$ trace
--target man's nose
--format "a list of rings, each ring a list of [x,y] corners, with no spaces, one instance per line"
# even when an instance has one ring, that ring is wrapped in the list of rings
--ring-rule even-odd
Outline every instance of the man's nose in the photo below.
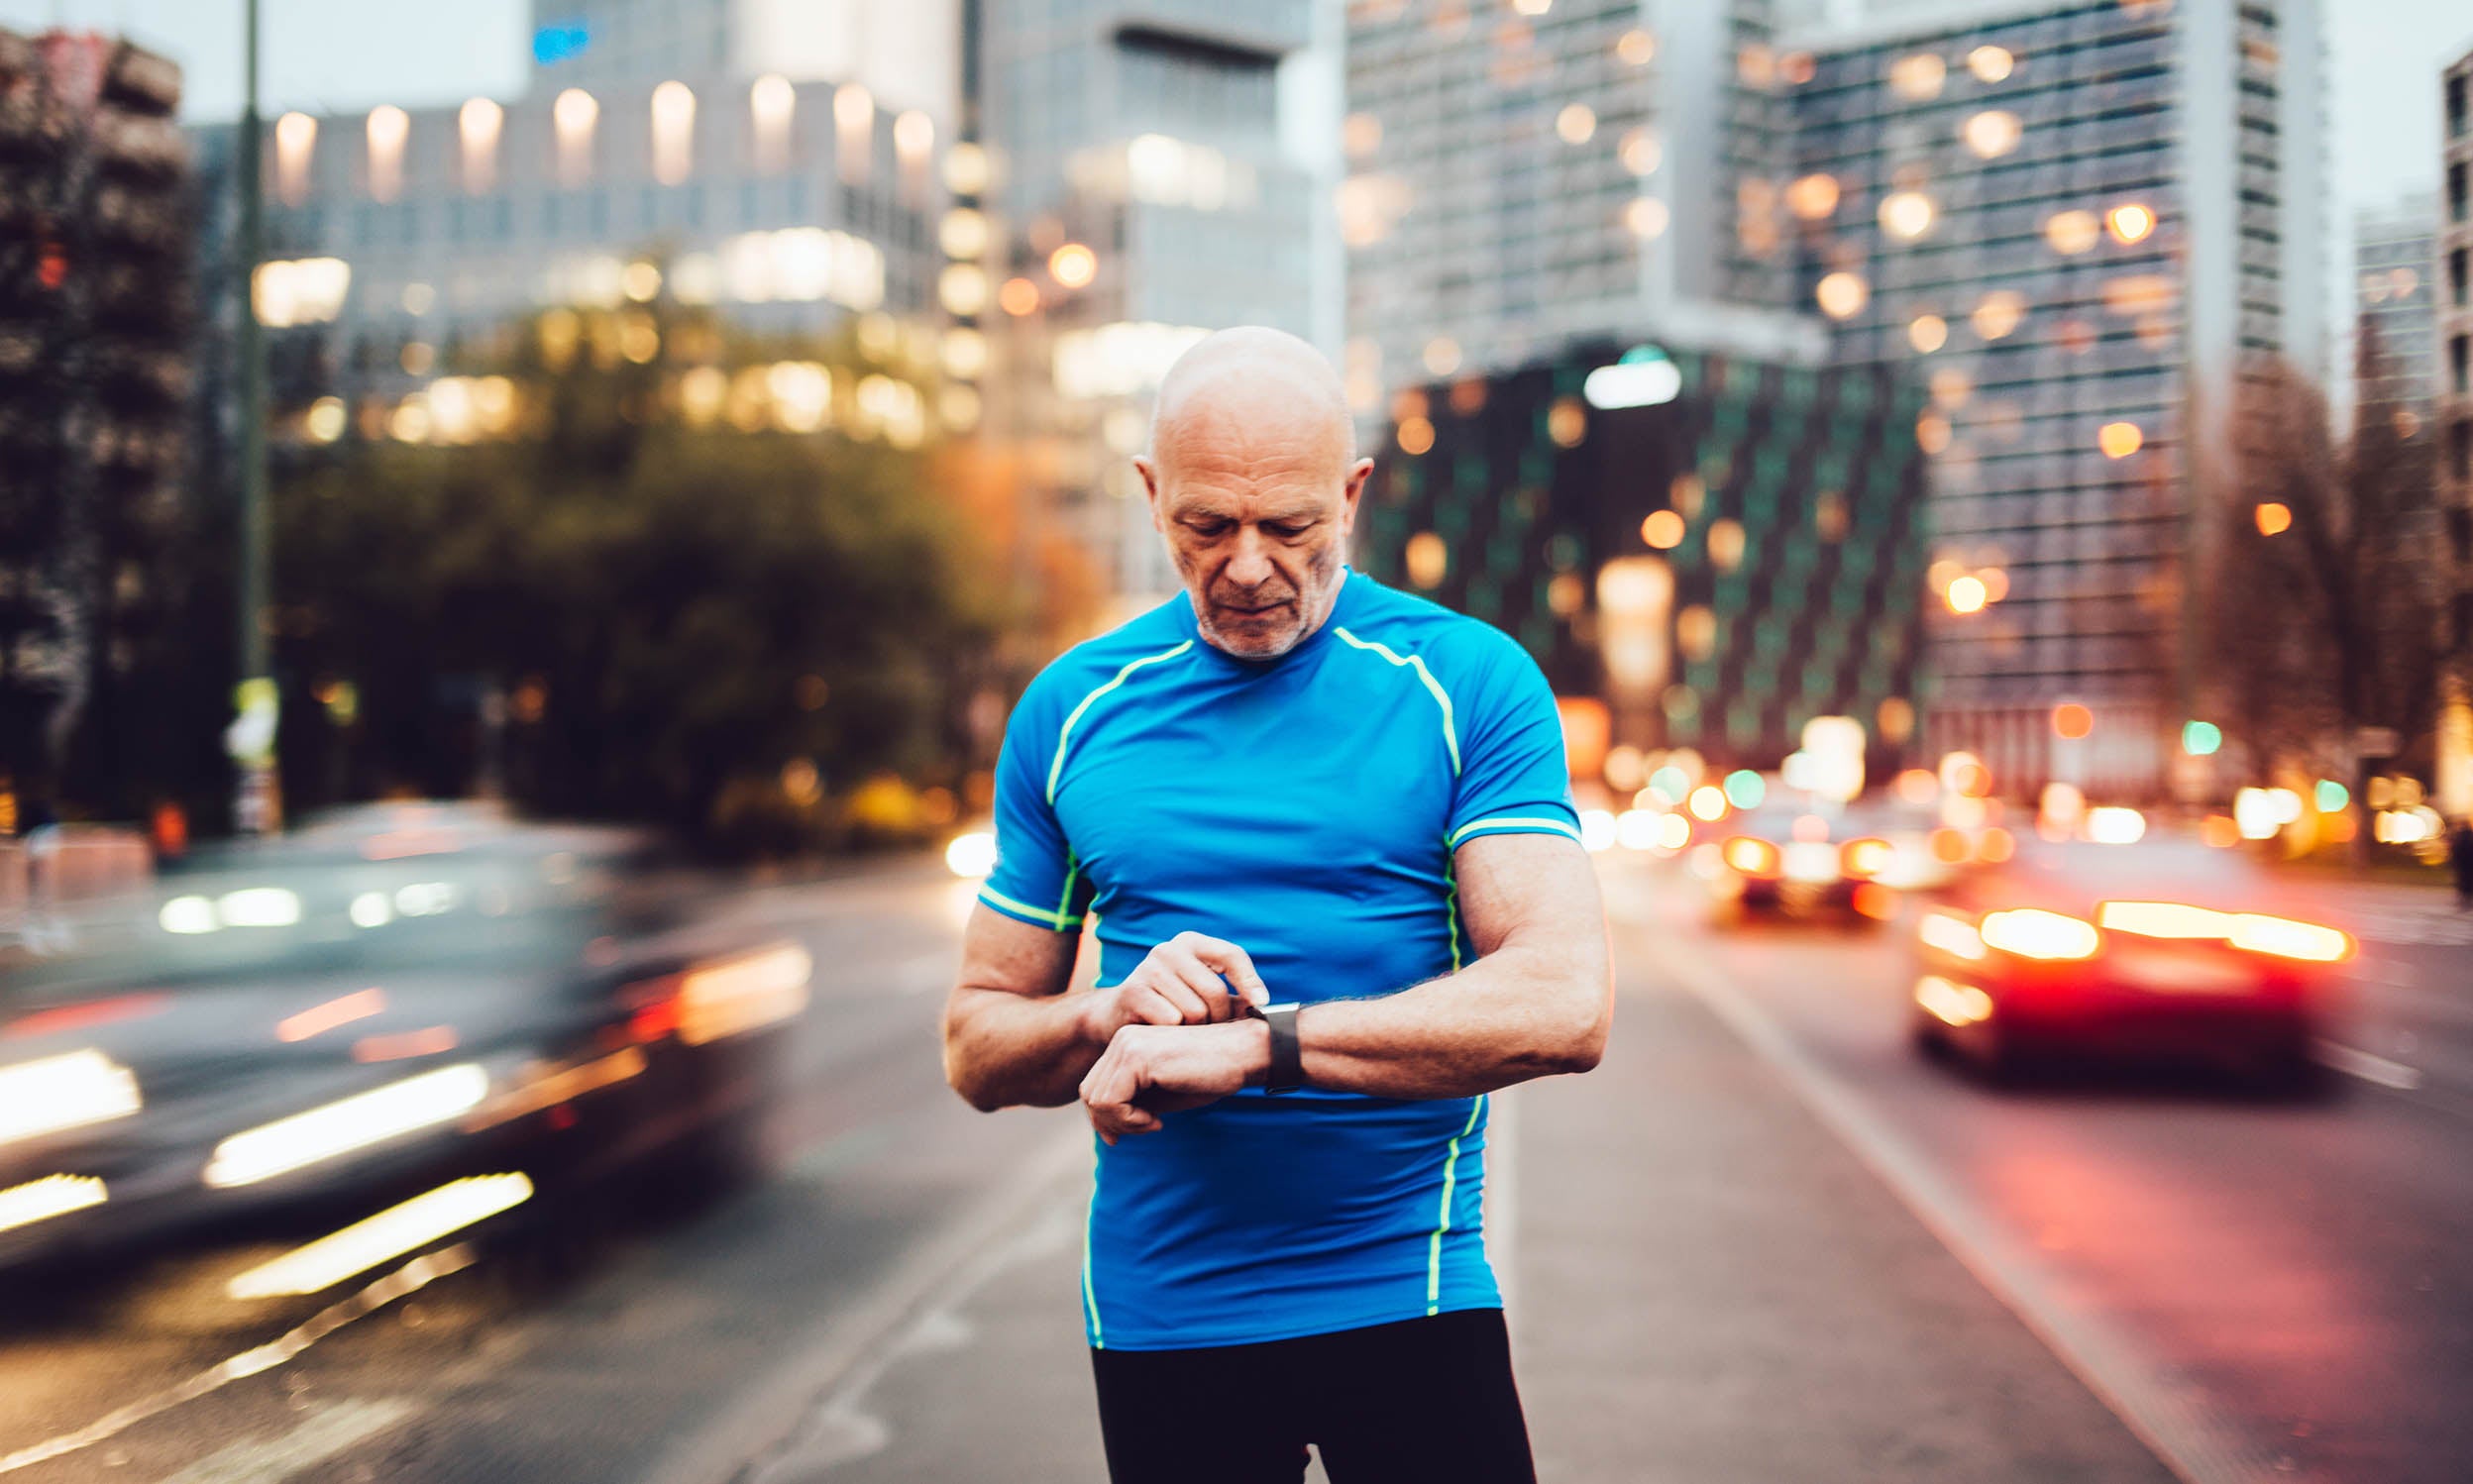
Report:
[[[1269,558],[1266,544],[1259,534],[1248,528],[1239,532],[1236,549],[1225,570],[1228,581],[1236,585],[1249,588],[1261,585],[1275,576],[1275,569]]]

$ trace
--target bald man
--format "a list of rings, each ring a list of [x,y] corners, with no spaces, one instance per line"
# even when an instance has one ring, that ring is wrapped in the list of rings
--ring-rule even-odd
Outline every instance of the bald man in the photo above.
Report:
[[[1011,719],[996,784],[999,863],[975,906],[943,1027],[947,1080],[977,1108],[1083,1104],[1099,1144],[1080,1294],[1115,1484],[1295,1484],[1314,1445],[1335,1484],[1532,1481],[1534,1472],[1481,1220],[1487,1094],[1522,1080],[1595,1066],[1612,1013],[1605,927],[1593,873],[1580,847],[1555,703],[1534,662],[1502,633],[1350,572],[1344,559],[1367,476],[1337,375],[1318,353],[1290,336],[1251,328],[1210,336],[1170,370],[1157,399],[1150,455],[1134,461],[1185,590],[1170,602],[1062,656],[1033,681]],[[1098,916],[1099,986],[1067,994],[1082,925]]]

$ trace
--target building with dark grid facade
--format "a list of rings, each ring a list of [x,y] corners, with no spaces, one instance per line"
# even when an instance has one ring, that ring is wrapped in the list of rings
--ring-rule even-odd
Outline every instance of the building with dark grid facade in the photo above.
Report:
[[[1906,761],[1918,699],[1925,539],[1923,462],[1912,433],[1921,398],[1884,368],[1826,370],[1606,343],[1491,377],[1410,390],[1366,495],[1357,558],[1371,574],[1504,628],[1538,658],[1559,695],[1603,697],[1613,718],[1613,741],[1643,748],[1690,746],[1729,766],[1774,767],[1798,745],[1803,723],[1819,715],[1851,715],[1865,722],[1880,767]],[[1608,409],[1590,405],[1588,375],[1623,356],[1664,399]]]

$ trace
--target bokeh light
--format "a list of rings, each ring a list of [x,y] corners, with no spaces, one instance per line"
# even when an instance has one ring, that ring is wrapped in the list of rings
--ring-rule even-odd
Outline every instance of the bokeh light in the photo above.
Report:
[[[1098,265],[1096,254],[1084,244],[1068,242],[1058,247],[1049,255],[1047,266],[1051,277],[1061,286],[1071,289],[1086,287],[1096,279]]]
[[[2291,508],[2282,502],[2266,501],[2257,504],[2254,511],[2255,524],[2261,535],[2271,537],[2282,533],[2291,527],[2293,520]]]
[[[1816,286],[1815,299],[1823,312],[1833,319],[1844,321],[1861,312],[1870,300],[1870,286],[1861,275],[1847,270],[1839,270],[1824,276]]]

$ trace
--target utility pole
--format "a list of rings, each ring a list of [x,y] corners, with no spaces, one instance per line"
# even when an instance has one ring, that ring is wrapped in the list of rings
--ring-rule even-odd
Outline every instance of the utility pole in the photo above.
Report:
[[[239,628],[240,679],[235,693],[235,719],[226,732],[226,749],[239,767],[234,822],[241,833],[268,833],[280,826],[275,765],[275,736],[279,702],[265,616],[269,601],[269,520],[266,465],[266,375],[264,334],[254,303],[255,275],[264,255],[263,125],[260,110],[260,0],[246,0],[245,90],[233,173],[240,196],[240,242],[238,255],[241,487]]]

